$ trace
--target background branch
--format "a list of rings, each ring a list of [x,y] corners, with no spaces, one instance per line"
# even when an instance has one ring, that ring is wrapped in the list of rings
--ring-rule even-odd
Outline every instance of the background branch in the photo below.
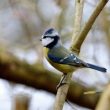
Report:
[[[110,110],[110,86],[109,84],[107,88],[105,88],[105,90],[102,95],[100,101],[99,101],[97,106],[95,110]]]
[[[17,83],[24,84],[31,87],[38,89],[46,90],[47,91],[51,93],[56,94],[56,86],[58,83],[60,79],[60,75],[57,74],[53,72],[47,70],[42,66],[44,65],[38,64],[34,65],[30,65],[24,61],[21,61],[16,58],[9,53],[5,52],[1,52],[0,55],[0,78],[5,79],[9,81],[12,81]],[[83,93],[86,91],[90,91],[91,89],[84,88],[84,87],[80,85],[75,83],[76,82],[71,81],[70,88],[68,92],[68,97],[67,97],[70,101],[79,105],[84,106],[90,108],[94,108],[98,100],[99,96],[98,94],[94,95],[84,95]]]

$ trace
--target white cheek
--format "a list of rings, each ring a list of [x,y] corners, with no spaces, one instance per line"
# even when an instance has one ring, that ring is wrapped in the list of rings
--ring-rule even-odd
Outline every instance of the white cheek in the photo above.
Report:
[[[43,46],[47,46],[48,45],[54,41],[54,39],[48,38],[44,38],[46,39],[42,39],[42,42]]]

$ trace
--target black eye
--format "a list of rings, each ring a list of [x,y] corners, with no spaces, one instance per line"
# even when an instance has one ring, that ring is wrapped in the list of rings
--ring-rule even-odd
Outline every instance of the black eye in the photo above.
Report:
[[[42,37],[44,38],[48,37],[46,36]]]
[[[52,38],[54,37],[48,36],[44,36],[43,39],[48,38]]]

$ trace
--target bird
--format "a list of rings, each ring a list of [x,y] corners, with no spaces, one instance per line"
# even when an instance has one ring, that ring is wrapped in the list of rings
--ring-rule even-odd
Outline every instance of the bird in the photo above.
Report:
[[[63,73],[63,76],[60,81],[57,87],[59,88],[62,85],[66,83],[63,82],[68,72],[69,73],[74,71],[72,70],[75,70],[79,68],[90,68],[104,73],[108,70],[106,68],[102,67],[92,64],[86,62],[80,59],[76,54],[69,50],[64,47],[61,41],[61,38],[58,32],[58,31],[53,28],[50,28],[46,30],[43,34],[41,39],[40,40],[42,43],[43,47],[44,55],[47,60],[52,66],[58,70]]]

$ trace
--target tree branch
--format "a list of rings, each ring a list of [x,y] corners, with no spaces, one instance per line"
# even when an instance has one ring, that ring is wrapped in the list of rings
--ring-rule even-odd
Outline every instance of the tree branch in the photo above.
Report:
[[[78,37],[77,35],[74,39],[73,37],[74,41],[74,42],[72,46],[71,45],[71,50],[72,50],[77,53],[81,52],[80,51],[81,46],[87,35],[95,21],[97,17],[100,13],[106,4],[109,0],[100,0],[100,1],[95,9],[90,17],[88,21],[83,28]]]
[[[80,32],[82,13],[84,1],[82,0],[76,0],[76,6],[75,19],[74,30],[72,38],[72,42],[71,49],[74,53],[79,54],[81,46],[87,35],[92,26],[95,21],[97,17],[108,1],[109,0],[100,0],[100,1],[97,6],[93,13],[92,14],[90,18],[84,27],[80,34],[78,33]],[[59,88],[57,92],[56,99],[55,103],[54,110],[62,110],[64,102],[65,102],[66,97],[71,79],[72,73],[68,73],[68,74],[65,81],[68,84],[66,84]]]
[[[67,94],[70,84],[71,80],[72,73],[67,73],[67,75],[65,79],[66,84],[62,86],[58,89],[55,102],[54,109],[55,110],[62,110],[64,104]],[[76,0],[76,6],[75,4],[76,8],[75,20],[74,31],[73,35],[74,33],[73,37],[74,35],[76,37],[78,34],[80,30],[80,26],[82,15],[83,5],[84,1],[82,0],[78,1],[80,0]],[[73,41],[72,43],[74,43]]]
[[[78,0],[75,1],[77,1],[76,4],[75,18],[74,21],[74,26],[73,30],[74,28],[72,38],[72,43],[70,49],[74,52],[78,54],[77,52],[73,50],[74,46],[75,42],[76,44],[75,39],[77,39],[77,37],[78,37],[81,30],[81,23],[83,11],[84,4],[84,0],[80,1],[80,4]],[[80,39],[80,38],[79,37],[79,39]]]

